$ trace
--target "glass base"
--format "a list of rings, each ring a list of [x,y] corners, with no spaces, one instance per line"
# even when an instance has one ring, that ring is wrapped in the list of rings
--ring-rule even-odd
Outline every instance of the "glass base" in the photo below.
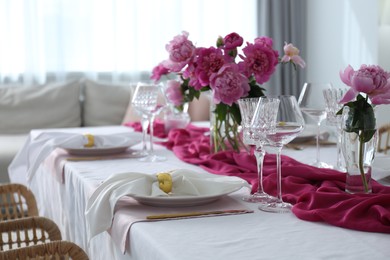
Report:
[[[274,202],[278,199],[264,192],[257,192],[242,198],[243,201],[253,203],[263,203],[267,204],[273,202]]]
[[[324,162],[316,162],[318,161],[314,162],[309,165],[314,166],[316,167],[319,168],[333,169],[335,167]]]
[[[258,207],[258,208],[263,211],[275,213],[287,213],[291,212],[292,206],[292,204],[285,202],[271,202],[273,203],[263,204]]]
[[[146,156],[138,159],[139,161],[146,162],[162,162],[167,160],[167,158],[163,156],[159,156],[154,154],[150,154]]]

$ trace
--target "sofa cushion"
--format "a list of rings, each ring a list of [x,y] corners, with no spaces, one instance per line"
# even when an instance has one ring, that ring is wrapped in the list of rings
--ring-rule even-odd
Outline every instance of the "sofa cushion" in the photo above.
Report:
[[[113,84],[101,82],[97,82],[90,80],[85,80],[85,87],[83,107],[83,126],[121,125],[123,119],[130,100],[132,95],[132,87],[128,84]]]
[[[81,125],[80,94],[80,81],[75,81],[64,83],[57,83],[35,86],[16,86],[10,87],[0,86],[0,134],[17,134],[28,133],[31,129],[38,128],[52,128],[77,127]]]

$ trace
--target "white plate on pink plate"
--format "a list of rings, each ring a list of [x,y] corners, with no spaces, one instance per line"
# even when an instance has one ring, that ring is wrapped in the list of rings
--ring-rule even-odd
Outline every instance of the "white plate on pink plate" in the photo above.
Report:
[[[225,196],[242,188],[243,187],[234,187],[236,188],[226,191],[219,194],[206,195],[200,196],[177,196],[157,197],[147,196],[129,195],[140,203],[146,205],[158,207],[182,207],[197,206],[206,204],[211,203]]]
[[[88,147],[82,148],[63,148],[71,155],[79,156],[98,155],[109,155],[123,153],[130,147],[128,146],[124,146],[122,147],[106,147],[102,148],[94,147],[86,148]]]

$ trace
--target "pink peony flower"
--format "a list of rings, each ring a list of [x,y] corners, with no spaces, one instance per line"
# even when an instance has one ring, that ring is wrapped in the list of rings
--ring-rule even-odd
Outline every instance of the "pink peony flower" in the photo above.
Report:
[[[225,64],[224,57],[222,50],[214,47],[208,48],[199,48],[197,52],[197,57],[195,60],[195,64],[194,75],[198,81],[201,86],[207,86],[210,82],[210,78],[211,74],[218,72],[221,67]]]
[[[373,105],[386,104],[390,104],[390,73],[383,70],[381,67],[373,65],[362,65],[359,70],[355,71],[350,65],[343,71],[345,72],[340,71],[340,77],[343,82],[347,85],[351,87],[344,96],[340,102],[342,103],[346,103],[354,99],[360,92],[367,94]]]
[[[162,75],[165,75],[169,73],[169,69],[164,66],[163,63],[161,63],[154,68],[153,67],[151,79],[152,79],[156,82],[159,81]]]
[[[164,66],[173,72],[178,72],[190,61],[194,54],[196,48],[190,40],[188,40],[188,32],[183,32],[182,35],[178,35],[171,41],[166,45],[166,49],[169,53],[169,59],[163,62]]]
[[[225,50],[232,50],[242,45],[243,43],[243,38],[238,34],[234,32],[233,32],[224,37],[224,46]]]
[[[214,93],[214,100],[217,104],[221,102],[230,106],[240,98],[247,95],[250,89],[247,78],[242,74],[240,72],[237,64],[231,63],[223,65],[217,73],[213,73],[210,78],[210,86]]]
[[[169,101],[176,106],[179,106],[183,104],[184,99],[183,94],[181,90],[181,82],[174,80],[170,80],[165,84],[167,84],[166,95]]]
[[[256,80],[260,85],[268,81],[271,75],[273,74],[278,63],[278,52],[272,48],[272,40],[266,37],[262,37],[256,39],[254,44],[247,43],[247,47],[243,48],[243,52],[245,56],[240,56],[243,60],[240,66],[241,71],[248,77],[253,73]]]
[[[299,49],[294,46],[294,45],[290,43],[288,45],[285,41],[284,52],[285,53],[281,60],[281,62],[282,62],[286,63],[291,61],[292,62],[295,64],[299,65],[302,68],[304,68],[306,64],[305,65],[305,61],[299,56]]]

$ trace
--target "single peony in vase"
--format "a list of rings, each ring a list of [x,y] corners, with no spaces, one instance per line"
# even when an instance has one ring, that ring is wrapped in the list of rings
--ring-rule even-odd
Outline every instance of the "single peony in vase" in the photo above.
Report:
[[[340,102],[344,104],[344,108],[337,113],[343,115],[343,123],[342,127],[344,132],[342,140],[343,148],[343,154],[346,161],[347,174],[346,179],[346,191],[352,193],[372,193],[371,182],[371,167],[375,154],[377,142],[376,120],[374,110],[375,105],[390,103],[390,73],[383,70],[381,67],[372,65],[371,66],[363,65],[356,71],[350,66],[340,73],[341,80],[347,85],[351,87],[346,93]]]

